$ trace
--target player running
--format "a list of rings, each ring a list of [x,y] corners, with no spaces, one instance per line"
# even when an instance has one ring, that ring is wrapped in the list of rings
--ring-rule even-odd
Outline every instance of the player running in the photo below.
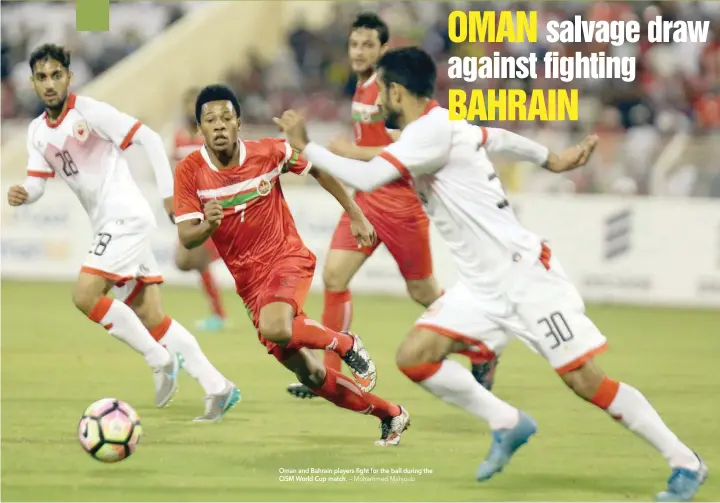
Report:
[[[316,393],[340,407],[375,416],[381,420],[382,435],[377,445],[396,445],[409,423],[409,415],[405,409],[369,393],[376,383],[375,366],[357,335],[331,330],[306,316],[302,310],[313,277],[316,259],[302,241],[283,195],[278,176],[288,172],[300,175],[311,174],[333,195],[353,219],[356,238],[359,244],[370,245],[374,239],[374,231],[341,184],[334,179],[317,171],[283,140],[244,141],[239,139],[240,107],[234,92],[223,86],[216,85],[203,88],[196,101],[196,118],[206,142],[199,152],[192,153],[176,169],[175,192],[175,212],[180,242],[189,249],[199,246],[211,238],[236,281],[237,292],[243,300],[261,341],[272,355]],[[314,357],[310,349],[335,351],[351,369],[360,386]]]
[[[429,230],[429,221],[415,192],[406,180],[399,179],[370,191],[355,192],[355,201],[374,227],[378,238],[372,246],[358,247],[353,237],[350,218],[344,213],[334,233],[323,271],[325,289],[322,321],[324,325],[335,330],[348,330],[352,320],[352,299],[348,287],[352,279],[368,258],[384,243],[404,277],[409,295],[416,302],[428,308],[443,293],[433,275]],[[358,81],[352,105],[352,116],[354,121],[355,143],[338,137],[330,146],[330,150],[340,156],[364,161],[368,161],[378,155],[399,136],[399,131],[388,129],[378,105],[378,85],[375,67],[380,57],[385,53],[389,39],[389,27],[374,13],[361,13],[351,25],[348,47],[349,59]],[[497,359],[481,351],[468,350],[464,353],[470,357],[473,375],[488,389],[492,388]],[[315,398],[315,394],[304,385],[297,383],[289,385],[286,391],[299,398]],[[334,352],[326,352],[325,364],[334,370],[341,371],[341,361]]]
[[[213,332],[222,330],[225,325],[226,318],[221,293],[210,267],[212,263],[220,258],[212,242],[208,240],[203,246],[192,249],[188,249],[178,243],[175,260],[177,268],[183,271],[197,271],[200,276],[203,289],[210,302],[212,313],[208,318],[199,321],[196,326],[199,330]],[[184,116],[183,127],[176,132],[174,139],[174,159],[176,164],[183,160],[186,156],[202,147],[204,139],[198,130],[194,115],[195,102],[199,89],[191,88],[183,95],[183,110]]]
[[[546,243],[518,222],[487,154],[493,152],[516,154],[553,172],[562,172],[584,165],[594,149],[598,138],[588,136],[581,144],[555,155],[539,144],[503,129],[473,127],[464,121],[450,121],[447,112],[432,100],[437,70],[428,53],[414,47],[387,52],[377,64],[382,108],[389,118],[395,119],[403,131],[399,139],[369,163],[343,158],[308,140],[302,118],[294,111],[286,112],[281,119],[275,119],[286,133],[290,144],[323,171],[360,190],[368,191],[401,178],[413,183],[429,215],[453,253],[460,280],[421,316],[398,350],[396,360],[401,371],[432,394],[487,421],[493,431],[493,442],[489,454],[477,471],[477,480],[485,481],[503,469],[515,451],[536,433],[535,421],[479,385],[465,368],[446,356],[471,344],[483,344],[498,354],[512,337],[520,337],[545,357],[575,394],[600,408],[657,449],[673,469],[665,491],[656,494],[659,501],[690,500],[708,475],[708,466],[668,428],[645,397],[635,387],[608,378],[593,358],[606,348],[606,339],[586,315],[584,303]]]
[[[163,280],[151,250],[150,236],[157,226],[152,210],[133,180],[122,152],[132,144],[141,145],[150,161],[168,214],[172,212],[173,177],[162,140],[158,134],[135,119],[102,102],[67,92],[73,75],[70,71],[70,53],[60,46],[45,44],[30,55],[31,80],[36,93],[45,105],[45,113],[31,122],[28,131],[28,176],[24,184],[9,188],[8,200],[11,207],[34,203],[43,195],[47,179],[57,176],[63,179],[78,197],[89,216],[95,237],[74,287],[73,300],[79,310],[114,336],[142,354],[154,373],[157,407],[167,406],[178,387],[177,378],[181,357],[186,371],[201,384],[207,394],[205,401],[205,414],[194,420],[198,422],[217,422],[241,398],[237,387],[223,376],[207,359],[196,340],[181,324],[167,316],[163,308],[159,285]],[[115,299],[106,296],[112,289]]]

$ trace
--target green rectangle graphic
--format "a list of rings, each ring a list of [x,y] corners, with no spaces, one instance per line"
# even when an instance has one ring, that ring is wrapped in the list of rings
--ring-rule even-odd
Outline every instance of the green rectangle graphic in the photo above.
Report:
[[[109,14],[110,0],[76,0],[76,31],[109,31]]]

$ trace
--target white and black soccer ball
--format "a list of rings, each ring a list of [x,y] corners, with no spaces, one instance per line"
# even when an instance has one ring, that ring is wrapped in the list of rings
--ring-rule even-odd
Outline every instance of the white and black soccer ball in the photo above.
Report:
[[[120,461],[130,456],[135,450],[142,434],[142,427],[139,417],[134,409],[126,403],[120,400],[112,398],[104,398],[90,405],[83,414],[78,425],[78,438],[83,449],[97,460],[107,463],[112,463]]]

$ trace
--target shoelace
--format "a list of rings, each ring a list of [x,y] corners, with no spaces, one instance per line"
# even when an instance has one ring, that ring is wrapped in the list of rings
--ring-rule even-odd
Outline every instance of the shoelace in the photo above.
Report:
[[[368,367],[366,362],[352,349],[350,349],[344,358],[345,362],[352,368],[361,373],[366,372]]]
[[[392,419],[394,418],[389,418],[387,419],[382,421],[381,424],[381,440],[387,440],[391,432],[392,424]]]

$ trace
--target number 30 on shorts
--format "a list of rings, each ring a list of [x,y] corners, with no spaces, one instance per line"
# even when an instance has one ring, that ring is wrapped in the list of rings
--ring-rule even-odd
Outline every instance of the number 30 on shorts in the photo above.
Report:
[[[105,252],[107,247],[112,240],[112,236],[107,233],[97,233],[95,241],[88,253],[92,253],[97,256],[102,256]]]
[[[565,318],[561,312],[554,312],[547,317],[539,319],[537,323],[548,330],[545,334],[545,337],[553,340],[553,345],[548,349],[553,350],[559,347],[562,343],[566,343],[570,341],[575,337]]]

